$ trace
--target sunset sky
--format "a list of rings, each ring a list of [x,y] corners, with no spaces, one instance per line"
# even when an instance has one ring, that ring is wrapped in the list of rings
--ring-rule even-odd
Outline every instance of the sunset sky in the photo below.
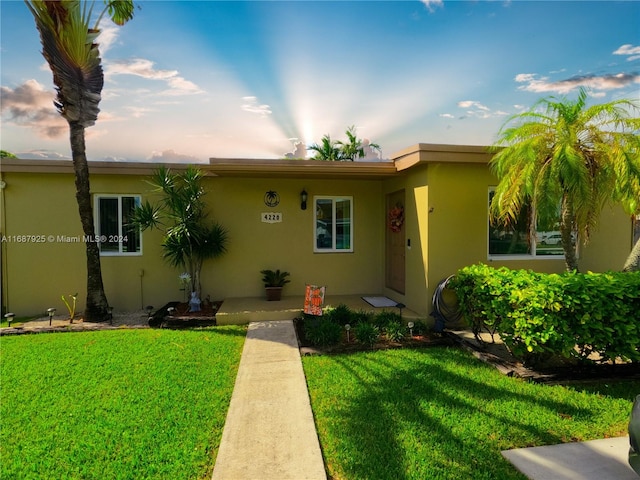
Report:
[[[355,124],[359,136],[381,145],[383,158],[416,143],[490,145],[504,121],[547,95],[575,97],[578,87],[586,87],[593,102],[624,98],[640,99],[640,2],[632,1],[510,1],[228,1],[138,1],[134,19],[122,28],[104,20],[99,40],[105,76],[100,115],[96,125],[87,130],[87,153],[90,160],[206,162],[211,157],[240,158],[276,158],[304,154],[304,146],[320,141],[325,133],[342,140],[347,127]],[[1,1],[1,148],[24,158],[70,158],[68,127],[52,105],[55,92],[51,73],[43,58],[35,22],[23,1]]]

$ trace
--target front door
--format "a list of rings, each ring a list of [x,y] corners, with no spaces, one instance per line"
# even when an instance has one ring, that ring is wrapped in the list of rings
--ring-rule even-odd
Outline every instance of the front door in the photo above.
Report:
[[[405,194],[404,190],[401,190],[387,195],[386,204],[385,240],[386,246],[386,271],[385,275],[386,279],[386,287],[403,294],[405,293],[405,237],[404,216]]]

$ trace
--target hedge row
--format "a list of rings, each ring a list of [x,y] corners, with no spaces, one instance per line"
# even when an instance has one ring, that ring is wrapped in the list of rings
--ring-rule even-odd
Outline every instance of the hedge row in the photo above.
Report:
[[[463,315],[476,332],[486,328],[497,331],[516,356],[524,358],[529,354],[553,353],[564,357],[585,359],[596,352],[603,361],[619,358],[640,362],[640,272],[631,272],[542,274],[526,270],[497,269],[480,264],[461,269],[450,284],[457,294]]]

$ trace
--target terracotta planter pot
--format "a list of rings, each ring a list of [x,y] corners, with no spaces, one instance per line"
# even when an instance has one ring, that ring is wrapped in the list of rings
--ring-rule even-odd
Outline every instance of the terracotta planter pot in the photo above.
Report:
[[[266,294],[267,298],[267,301],[277,301],[281,300],[281,296],[283,287],[265,287]]]

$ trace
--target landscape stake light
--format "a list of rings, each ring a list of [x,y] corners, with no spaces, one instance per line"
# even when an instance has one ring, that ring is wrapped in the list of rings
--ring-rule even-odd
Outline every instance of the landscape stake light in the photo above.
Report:
[[[406,305],[402,303],[397,303],[396,306],[399,310],[400,319],[401,317],[402,319],[402,309],[406,307]]]
[[[16,314],[8,312],[10,313],[7,313],[3,316],[7,319],[8,325],[9,328],[11,325],[11,323],[14,319],[15,315]]]
[[[414,326],[414,322],[409,321],[407,325],[410,331],[410,336],[413,337],[413,335],[412,330]]]
[[[176,309],[173,307],[169,307],[167,310],[167,311],[169,315],[169,316],[173,316],[173,312],[174,313]]]
[[[350,324],[345,324],[344,328],[345,328],[347,336],[347,342],[350,342],[350,331],[351,327]]]
[[[153,309],[153,306],[151,305],[149,305],[145,307],[146,312],[148,317],[151,317],[151,313]]]
[[[306,189],[303,189],[300,194],[301,204],[301,210],[306,210],[307,206],[308,192],[307,194]]]
[[[109,320],[111,325],[113,324],[113,313],[114,307],[110,306],[107,306],[107,312]]]
[[[49,324],[51,327],[54,314],[55,316],[56,310],[55,308],[48,308],[47,311],[49,318]]]

